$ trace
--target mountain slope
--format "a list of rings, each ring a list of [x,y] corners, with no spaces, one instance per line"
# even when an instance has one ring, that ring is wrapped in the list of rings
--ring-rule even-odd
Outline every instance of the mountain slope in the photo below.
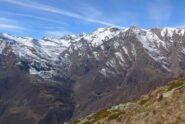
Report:
[[[177,28],[151,29],[141,29],[137,27],[131,27],[124,29],[119,29],[112,27],[105,28],[101,28],[89,34],[69,35],[60,38],[50,37],[45,37],[41,39],[35,39],[27,37],[18,37],[3,33],[0,34],[0,62],[2,62],[2,68],[7,68],[11,71],[1,70],[2,77],[11,72],[12,68],[9,68],[10,61],[14,61],[14,65],[21,73],[21,77],[35,78],[42,81],[36,82],[38,90],[41,83],[43,87],[48,86],[48,88],[51,86],[57,88],[57,91],[64,88],[66,93],[57,94],[53,94],[54,96],[69,99],[64,103],[70,106],[69,112],[71,112],[71,115],[66,117],[66,121],[69,118],[81,117],[104,108],[110,107],[121,102],[125,102],[136,99],[142,95],[159,86],[164,85],[170,80],[181,76],[185,75],[185,29]],[[26,93],[31,94],[31,90],[26,90]],[[30,85],[31,81],[24,81]],[[19,80],[15,82],[22,85]],[[14,56],[9,59],[11,54]],[[13,76],[12,80],[17,77]],[[9,94],[10,90],[6,93]],[[33,98],[37,99],[34,95]],[[62,110],[63,106],[60,107]]]
[[[109,109],[105,109],[97,113],[93,114],[90,115],[82,119],[78,120],[74,120],[70,123],[75,124],[139,124],[171,124],[184,124],[185,122],[185,118],[184,114],[185,110],[185,79],[183,78],[169,83],[166,87],[161,87],[151,92],[147,95],[142,96],[139,100],[122,104],[120,104]]]
[[[0,58],[0,115],[0,123],[3,124],[60,124],[70,119],[74,110],[74,104],[71,96],[72,92],[70,90],[70,85],[65,85],[63,81],[58,82],[54,82],[47,80],[45,80],[37,76],[31,75],[25,72],[25,70],[21,70],[17,64],[20,60],[12,52],[8,52],[4,51],[7,55],[1,55]]]

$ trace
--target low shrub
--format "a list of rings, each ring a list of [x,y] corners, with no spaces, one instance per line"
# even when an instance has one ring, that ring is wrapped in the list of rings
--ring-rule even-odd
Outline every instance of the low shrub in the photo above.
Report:
[[[93,118],[93,122],[95,122],[106,117],[110,114],[110,111],[108,111],[105,109],[103,110],[98,112],[94,114],[91,118],[92,120]]]
[[[183,85],[184,83],[181,81],[177,81],[175,82],[170,84],[170,85],[167,90],[168,91],[173,90],[171,89],[177,88]]]
[[[78,120],[72,120],[70,124],[77,124],[81,121]]]
[[[120,115],[124,114],[124,112],[117,112],[112,114],[108,117],[107,121],[108,120],[109,121],[117,119]]]

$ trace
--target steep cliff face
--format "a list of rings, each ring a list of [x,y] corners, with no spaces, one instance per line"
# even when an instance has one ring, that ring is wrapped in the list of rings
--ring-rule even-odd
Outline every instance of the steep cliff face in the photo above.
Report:
[[[167,86],[161,87],[153,91],[148,94],[143,96],[136,101],[130,102],[124,104],[120,104],[116,106],[114,106],[109,109],[105,109],[81,119],[71,121],[71,124],[139,124],[165,124],[184,124],[185,122],[185,117],[183,113],[185,112],[185,80],[184,78],[182,79],[176,80],[169,83]]]
[[[2,88],[0,92],[8,94],[13,91],[21,90],[21,93],[17,95],[17,100],[22,97],[22,94],[32,94],[32,89],[37,89],[38,94],[33,95],[32,99],[43,100],[39,97],[37,97],[40,92],[40,88],[52,95],[52,98],[57,99],[63,98],[62,105],[57,106],[62,110],[66,107],[70,107],[65,112],[69,111],[70,115],[62,115],[62,118],[68,119],[72,117],[80,117],[110,106],[123,102],[136,99],[142,95],[159,86],[166,84],[167,81],[184,75],[185,71],[185,29],[172,28],[156,29],[141,29],[137,27],[132,27],[124,29],[119,29],[111,27],[106,28],[101,28],[89,34],[70,35],[59,38],[49,37],[45,37],[39,40],[27,37],[18,37],[3,33],[0,34],[0,61],[2,70],[1,73],[1,84],[3,88],[5,84],[10,84],[13,89],[7,91]],[[3,96],[1,101],[5,101],[9,98]],[[40,114],[40,118],[44,116],[45,111]],[[48,88],[52,87],[51,93]],[[23,84],[29,86],[22,87]],[[58,117],[53,117],[56,121]],[[29,90],[25,87],[31,87]],[[18,72],[19,76],[15,76]],[[19,89],[14,89],[16,86]],[[11,79],[10,83],[7,82]],[[33,105],[36,104],[34,101]]]

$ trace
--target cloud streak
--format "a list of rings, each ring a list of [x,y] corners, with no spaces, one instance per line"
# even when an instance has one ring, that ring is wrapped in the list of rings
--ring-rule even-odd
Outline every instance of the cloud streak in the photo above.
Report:
[[[39,20],[50,22],[54,23],[59,24],[65,25],[66,23],[59,21],[55,20],[42,17],[32,15],[20,13],[9,12],[5,11],[1,11],[0,13],[7,14],[8,15],[21,16],[25,17],[32,18]]]
[[[24,30],[24,28],[16,24],[17,23],[9,19],[5,18],[0,18],[0,29],[8,30],[12,30],[12,29],[16,30],[14,29],[19,30]]]
[[[44,34],[45,36],[49,36],[60,37],[71,34],[71,32],[65,31],[45,31]]]
[[[5,30],[10,29],[23,30],[24,28],[17,26],[18,25],[6,24],[0,23],[0,29],[7,29]]]
[[[43,11],[57,14],[70,17],[85,21],[93,23],[101,24],[107,26],[111,26],[120,27],[116,25],[106,21],[98,20],[100,19],[89,18],[85,16],[80,15],[80,14],[69,11],[68,11],[61,9],[51,6],[42,4],[35,2],[28,2],[26,3],[22,1],[14,0],[1,0],[2,2],[6,2],[12,4],[24,7],[35,9]]]

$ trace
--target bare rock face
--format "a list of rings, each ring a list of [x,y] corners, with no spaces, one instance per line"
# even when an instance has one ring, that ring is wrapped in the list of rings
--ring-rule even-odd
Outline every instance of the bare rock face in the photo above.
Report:
[[[32,115],[32,112],[34,116],[30,119],[29,123],[33,124],[50,122],[52,124],[62,123],[71,118],[80,117],[110,106],[120,103],[136,99],[142,95],[159,86],[166,84],[167,81],[184,75],[185,71],[185,29],[170,28],[158,29],[141,29],[137,27],[132,27],[120,30],[112,27],[101,28],[89,34],[71,35],[59,38],[49,37],[45,37],[39,40],[27,37],[17,37],[2,33],[0,35],[0,63],[2,70],[0,74],[0,85],[3,85],[0,89],[0,94],[7,94],[1,96],[1,101],[6,107],[1,109],[0,115],[4,120],[5,124],[10,122],[6,122],[11,120],[6,117],[17,118],[19,123],[25,119],[21,118],[27,114]],[[21,110],[14,110],[21,115],[12,116],[10,112],[6,112],[15,105],[21,106]],[[32,107],[37,105],[37,108],[33,112],[26,106],[24,109],[25,104]],[[15,96],[15,100],[9,98],[14,96],[13,95],[8,97],[5,95],[15,94],[21,92]],[[10,100],[9,102],[18,101],[10,105],[5,103]],[[6,90],[8,86],[12,87],[8,90]],[[27,103],[23,104],[24,99]],[[43,95],[44,98],[38,97]]]

